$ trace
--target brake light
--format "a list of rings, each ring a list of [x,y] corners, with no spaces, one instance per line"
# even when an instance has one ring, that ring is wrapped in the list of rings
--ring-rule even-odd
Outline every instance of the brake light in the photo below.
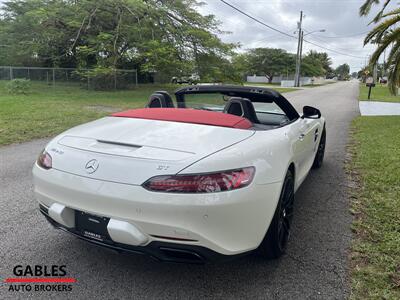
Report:
[[[37,164],[41,167],[45,169],[51,169],[52,167],[52,158],[49,153],[44,150],[43,150],[41,154],[39,156],[37,160]]]
[[[183,193],[210,193],[215,192],[228,191],[242,188],[249,185],[252,181],[254,177],[255,171],[255,167],[247,167],[241,169],[224,171],[212,173],[208,173],[184,175],[164,175],[151,178],[143,184],[143,187],[151,191],[160,192]]]

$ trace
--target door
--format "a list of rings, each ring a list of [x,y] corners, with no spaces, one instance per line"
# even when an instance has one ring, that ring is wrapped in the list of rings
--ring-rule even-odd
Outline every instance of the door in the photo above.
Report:
[[[289,136],[292,142],[293,155],[293,159],[295,164],[296,170],[296,184],[295,189],[302,183],[309,171],[312,165],[314,154],[315,156],[314,148],[314,144],[315,132],[317,128],[319,132],[317,121],[316,123],[315,120],[307,119],[302,119],[300,118],[290,125]]]
[[[305,169],[305,176],[309,172],[313,164],[318,145],[319,138],[322,133],[322,129],[318,120],[314,119],[303,119],[304,123],[304,128],[303,126],[304,134],[304,138],[306,150],[304,167]]]

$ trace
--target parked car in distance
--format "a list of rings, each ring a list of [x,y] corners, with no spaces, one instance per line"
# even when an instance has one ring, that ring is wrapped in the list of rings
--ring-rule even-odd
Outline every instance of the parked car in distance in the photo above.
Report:
[[[380,78],[380,82],[379,80],[380,84],[387,84],[388,82],[388,81],[387,77],[384,77]]]
[[[178,76],[172,77],[171,82],[171,83],[176,84],[196,84],[200,82],[200,76],[197,74],[192,74],[188,76]]]

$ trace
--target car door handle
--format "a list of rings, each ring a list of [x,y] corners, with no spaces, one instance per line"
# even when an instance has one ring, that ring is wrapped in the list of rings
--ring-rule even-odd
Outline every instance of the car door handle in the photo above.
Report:
[[[303,141],[305,136],[305,134],[300,134],[299,139],[301,141]]]

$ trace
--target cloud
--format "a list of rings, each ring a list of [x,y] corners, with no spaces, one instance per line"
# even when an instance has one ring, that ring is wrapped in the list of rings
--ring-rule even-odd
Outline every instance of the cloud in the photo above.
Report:
[[[252,16],[276,28],[294,36],[301,9],[304,13],[303,28],[309,32],[325,28],[326,32],[307,35],[306,39],[314,43],[336,51],[337,52],[325,50],[310,44],[304,43],[303,54],[312,49],[327,52],[332,59],[334,67],[347,62],[353,71],[357,71],[363,67],[368,56],[372,53],[374,46],[370,45],[363,46],[364,33],[374,26],[368,24],[378,8],[374,9],[368,17],[359,17],[359,8],[363,1],[355,0],[226,0],[231,4],[241,9]],[[261,25],[236,11],[218,0],[202,0],[206,3],[198,9],[204,15],[213,14],[221,23],[221,29],[232,33],[221,35],[222,40],[228,42],[240,42],[242,46],[241,52],[247,48],[260,47],[271,47],[282,48],[295,54],[297,47],[297,40],[280,34]],[[352,55],[357,57],[346,56],[342,54]]]

